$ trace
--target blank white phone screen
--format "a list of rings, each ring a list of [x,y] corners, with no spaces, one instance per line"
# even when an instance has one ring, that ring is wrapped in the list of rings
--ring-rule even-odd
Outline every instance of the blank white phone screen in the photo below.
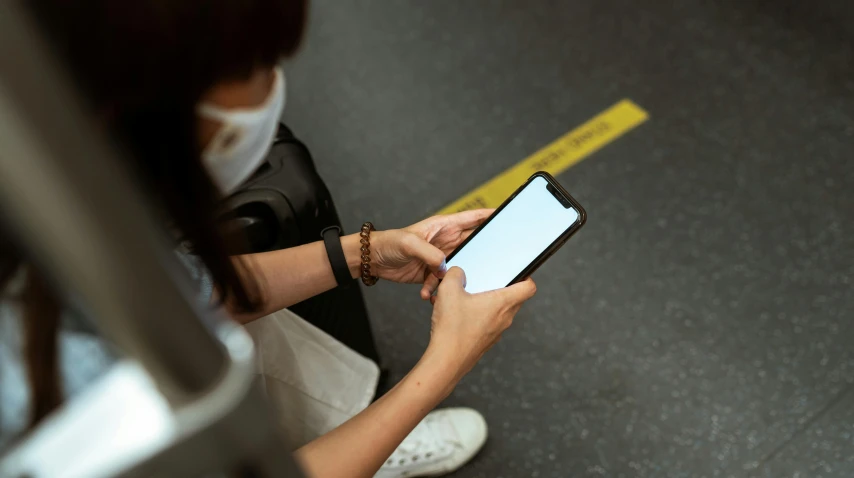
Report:
[[[543,177],[536,177],[496,216],[448,261],[448,267],[458,266],[466,273],[466,289],[470,294],[504,288],[529,265],[578,219],[578,212],[573,208],[566,208],[547,189],[548,182]]]

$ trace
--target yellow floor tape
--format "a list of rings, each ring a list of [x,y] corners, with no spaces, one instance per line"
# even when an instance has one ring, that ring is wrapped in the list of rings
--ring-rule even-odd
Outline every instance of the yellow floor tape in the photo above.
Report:
[[[438,214],[447,214],[472,209],[497,207],[535,172],[546,171],[555,176],[647,120],[648,113],[630,100],[624,99],[577,128],[573,130],[454,202],[442,209]]]

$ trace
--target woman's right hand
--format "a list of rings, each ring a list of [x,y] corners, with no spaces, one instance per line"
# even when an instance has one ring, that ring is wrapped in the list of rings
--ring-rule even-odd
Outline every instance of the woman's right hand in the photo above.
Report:
[[[449,363],[457,367],[456,381],[470,371],[481,357],[500,339],[501,335],[512,323],[514,317],[524,302],[533,297],[536,291],[536,285],[529,279],[505,288],[471,295],[465,291],[465,274],[460,268],[454,267],[449,270],[438,288],[438,292],[434,299],[434,306],[431,337],[427,352],[440,355]]]
[[[310,476],[324,477],[353,476],[372,476],[413,428],[451,392],[458,382],[511,324],[514,316],[525,301],[533,296],[536,290],[534,283],[528,280],[503,289],[477,294],[469,294],[464,290],[465,276],[462,270],[455,267],[448,271],[439,287],[434,306],[430,344],[420,362],[392,389],[360,413],[335,429],[299,449],[296,454]]]

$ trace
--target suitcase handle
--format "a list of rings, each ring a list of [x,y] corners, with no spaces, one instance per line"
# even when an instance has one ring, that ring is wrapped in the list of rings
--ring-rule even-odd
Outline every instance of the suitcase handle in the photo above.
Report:
[[[225,212],[220,219],[223,231],[229,240],[230,254],[241,254],[263,252],[284,248],[298,240],[293,208],[284,195],[272,189],[258,188],[238,192],[226,199],[223,204]]]

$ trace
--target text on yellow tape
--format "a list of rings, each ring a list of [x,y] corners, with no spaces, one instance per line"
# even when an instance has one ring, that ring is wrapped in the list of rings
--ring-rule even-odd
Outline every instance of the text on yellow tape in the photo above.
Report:
[[[535,153],[444,208],[438,214],[446,214],[473,209],[497,207],[533,174],[538,171],[546,171],[553,175],[560,173],[647,120],[649,114],[629,99],[624,99],[598,115]]]

